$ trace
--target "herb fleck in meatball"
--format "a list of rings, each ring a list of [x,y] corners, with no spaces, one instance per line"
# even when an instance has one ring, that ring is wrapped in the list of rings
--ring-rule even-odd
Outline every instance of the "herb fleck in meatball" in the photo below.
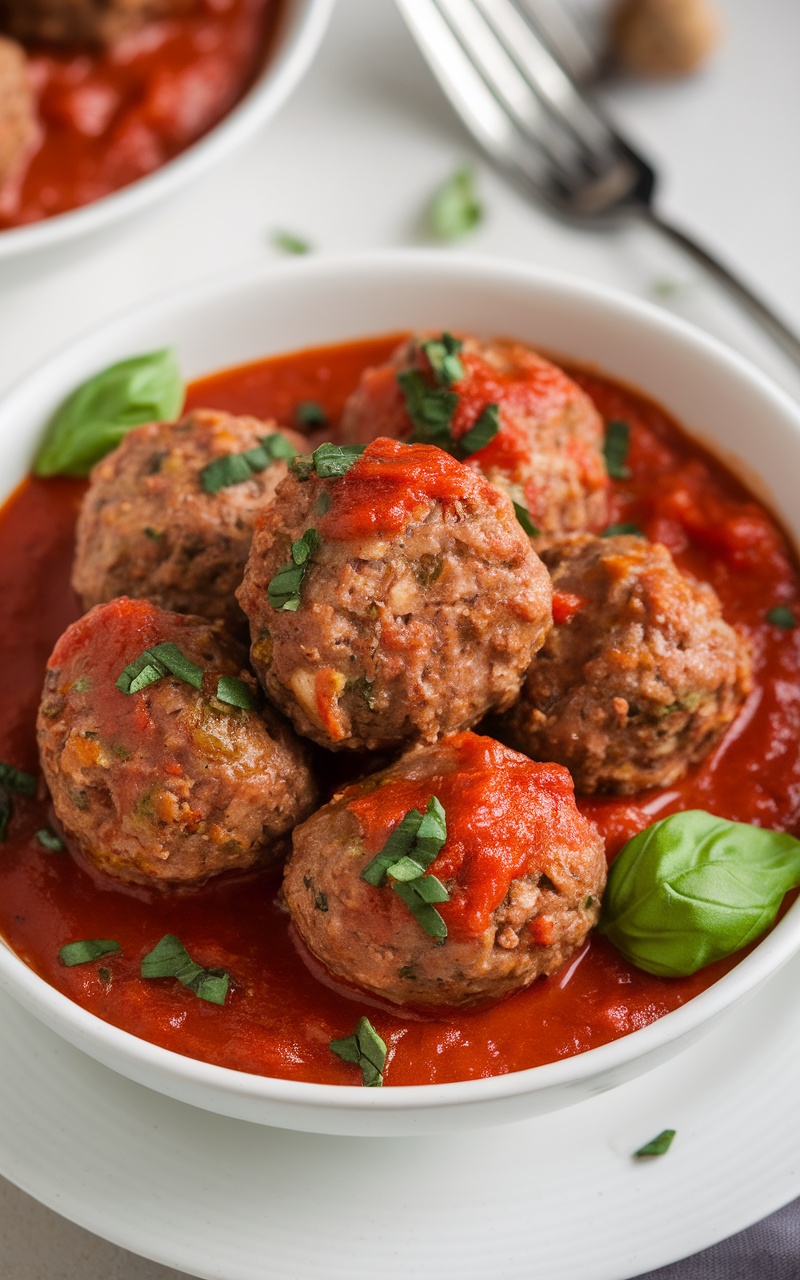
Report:
[[[0,28],[22,40],[41,41],[68,44],[110,44],[149,21],[176,16],[191,9],[196,0],[0,0]]]
[[[0,184],[18,169],[35,138],[37,130],[32,89],[28,80],[26,60],[24,50],[14,42],[0,37]]]
[[[306,947],[336,978],[399,1005],[458,1006],[507,995],[558,969],[578,949],[597,919],[607,871],[603,842],[595,826],[577,811],[569,772],[557,765],[538,764],[486,737],[465,732],[408,753],[393,766],[344,791],[294,831],[292,854],[285,870],[284,891],[292,919]],[[447,839],[426,845],[423,826],[418,827],[421,846],[411,846],[410,858],[434,856],[415,881],[398,861],[380,876],[388,839],[397,842],[400,825],[409,813],[426,814],[435,796],[444,812]],[[420,907],[420,891],[436,904]],[[440,926],[424,911],[438,912]],[[425,893],[434,879],[440,891]]]
[[[747,645],[722,618],[719,600],[712,588],[680,573],[665,546],[632,536],[597,537],[577,536],[553,545],[541,553],[552,575],[554,626],[528,674],[520,699],[499,721],[499,735],[536,759],[557,760],[570,768],[578,793],[611,792],[630,794],[653,786],[668,786],[706,756],[736,716],[752,684]]]
[[[343,473],[333,474],[324,459],[343,452],[325,445],[309,459],[298,459],[270,507],[260,517],[238,599],[249,619],[252,639],[251,659],[270,699],[291,718],[299,732],[330,748],[391,748],[416,740],[433,741],[443,734],[473,725],[491,707],[508,707],[517,696],[523,675],[551,624],[549,578],[518,523],[508,498],[483,478],[437,448],[378,439]]]
[[[199,885],[214,875],[275,861],[285,853],[286,834],[313,809],[315,791],[302,747],[276,715],[256,710],[255,681],[246,669],[239,646],[225,637],[219,625],[194,617],[165,612],[146,601],[121,598],[99,606],[68,628],[57,644],[49,661],[38,721],[41,762],[56,813],[71,844],[89,863],[121,881],[163,887]],[[183,676],[168,672],[135,692],[124,693],[116,683],[125,669],[146,651],[163,644],[176,646],[186,663]],[[194,666],[197,686],[184,678]]]
[[[287,472],[286,458],[305,445],[294,432],[279,433],[273,423],[206,410],[194,410],[175,423],[153,423],[131,430],[116,449],[95,466],[79,518],[73,584],[86,609],[120,595],[146,597],[165,608],[224,620],[233,630],[242,631],[244,624],[234,594],[241,581],[257,512],[271,502],[277,486]],[[240,455],[267,450],[257,461],[261,470],[242,463]]]
[[[416,336],[401,345],[388,364],[367,370],[346,406],[342,422],[343,438],[364,442],[381,435],[425,441],[449,448],[509,494],[542,534],[603,529],[607,519],[607,474],[602,453],[603,424],[589,397],[563,371],[519,342],[465,338],[462,345],[447,334],[437,338]]]

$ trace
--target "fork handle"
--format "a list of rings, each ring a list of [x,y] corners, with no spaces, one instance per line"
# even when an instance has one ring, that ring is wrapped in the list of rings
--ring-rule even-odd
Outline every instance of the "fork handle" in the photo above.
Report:
[[[800,366],[800,339],[774,312],[735,275],[699,244],[680,230],[664,220],[649,207],[642,206],[641,215],[647,223],[677,245],[702,265],[714,279],[724,286],[798,366]]]

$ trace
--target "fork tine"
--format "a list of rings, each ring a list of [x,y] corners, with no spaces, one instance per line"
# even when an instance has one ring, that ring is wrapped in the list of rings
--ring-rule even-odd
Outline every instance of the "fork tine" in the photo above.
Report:
[[[556,56],[568,75],[579,84],[592,81],[598,73],[600,60],[596,54],[592,41],[586,38],[583,30],[563,0],[518,0],[519,6],[530,19],[542,38]]]

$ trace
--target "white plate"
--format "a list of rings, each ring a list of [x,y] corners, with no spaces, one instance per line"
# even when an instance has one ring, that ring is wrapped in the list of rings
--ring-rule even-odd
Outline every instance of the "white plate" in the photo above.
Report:
[[[623,1280],[701,1249],[759,1219],[800,1193],[800,1010],[796,997],[800,974],[797,956],[769,985],[679,1058],[624,1086],[564,1111],[510,1126],[439,1138],[365,1139],[323,1137],[266,1128],[200,1111],[145,1089],[98,1064],[45,1028],[6,995],[0,992],[0,1173],[65,1217],[128,1249],[209,1280],[419,1280],[458,1276],[460,1280]],[[678,1130],[670,1152],[658,1160],[636,1163],[629,1153],[667,1126]]]

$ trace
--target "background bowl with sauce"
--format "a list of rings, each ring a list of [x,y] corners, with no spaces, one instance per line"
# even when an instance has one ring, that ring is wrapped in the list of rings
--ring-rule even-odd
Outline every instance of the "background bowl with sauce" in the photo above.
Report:
[[[43,426],[58,403],[82,380],[115,360],[164,345],[175,345],[187,379],[277,353],[418,328],[452,329],[513,336],[637,387],[659,402],[755,490],[795,540],[800,536],[793,478],[800,463],[800,409],[753,368],[709,338],[660,311],[600,287],[539,270],[427,253],[385,253],[338,260],[305,260],[195,286],[124,315],[66,348],[12,391],[0,408],[0,454],[8,494],[24,478]],[[5,945],[0,945],[0,984],[47,1025],[109,1067],[163,1093],[225,1115],[299,1130],[356,1135],[421,1133],[509,1121],[562,1107],[613,1087],[663,1061],[704,1032],[737,1001],[752,993],[800,948],[800,904],[794,904],[771,934],[713,986],[649,1026],[570,1058],[499,1076],[452,1083],[371,1089],[271,1078],[211,1065],[150,1044],[93,1016],[42,980]]]
[[[266,29],[263,63],[249,87],[210,129],[188,145],[179,141],[182,130],[192,129],[191,116],[198,103],[198,85],[193,84],[188,52],[180,46],[181,32],[164,44],[162,52],[148,53],[145,38],[138,54],[129,38],[133,64],[121,45],[121,65],[115,68],[115,54],[97,54],[82,97],[69,89],[78,63],[85,62],[74,51],[52,52],[31,47],[31,73],[58,126],[52,136],[45,130],[44,142],[31,161],[19,210],[8,218],[0,202],[0,265],[102,233],[162,201],[213,166],[222,162],[273,116],[306,73],[327,28],[334,0],[273,0],[258,22]],[[112,90],[133,93],[126,136],[111,144],[100,135],[93,142],[94,125],[89,120],[86,133],[70,140],[70,118],[87,109],[93,113]],[[165,135],[158,144],[168,158],[141,177],[134,176],[154,163],[135,153],[147,144],[141,129],[149,124],[135,119],[135,98],[147,76],[152,107],[162,116]],[[230,51],[227,71],[220,62],[205,65],[202,76],[253,77],[245,64],[245,50]],[[178,67],[190,73],[183,86],[195,101],[187,110],[171,100],[174,89],[170,75]],[[199,98],[217,95],[221,100],[235,89],[207,83]],[[55,199],[55,214],[42,218],[36,212],[43,200]],[[214,19],[224,33],[225,14]],[[243,8],[242,23],[254,21]],[[131,151],[130,163],[125,163],[125,151]]]

